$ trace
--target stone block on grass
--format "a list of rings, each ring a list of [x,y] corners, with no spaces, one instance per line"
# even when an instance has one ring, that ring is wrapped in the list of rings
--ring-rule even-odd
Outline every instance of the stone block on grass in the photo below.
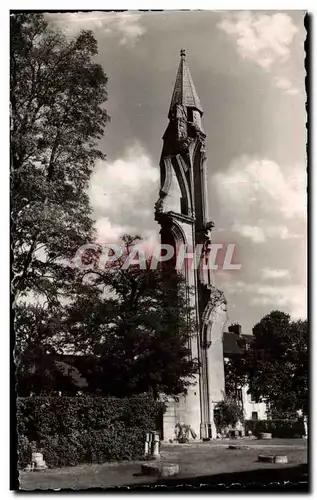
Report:
[[[259,438],[260,439],[266,440],[271,439],[272,439],[272,433],[268,433],[262,432],[264,433],[260,433]]]
[[[274,463],[274,460],[275,456],[273,455],[259,455],[258,457],[258,461],[262,462],[273,463]]]
[[[165,477],[173,476],[179,473],[179,466],[178,464],[166,463],[150,462],[152,463],[145,463],[141,465],[141,470],[142,474],[147,475]]]
[[[283,463],[288,463],[288,458],[285,454],[284,456],[282,455],[276,455],[274,458],[274,463],[280,463],[285,464]]]
[[[249,446],[243,445],[230,445],[229,444],[228,449],[235,450],[249,450],[250,448]]]

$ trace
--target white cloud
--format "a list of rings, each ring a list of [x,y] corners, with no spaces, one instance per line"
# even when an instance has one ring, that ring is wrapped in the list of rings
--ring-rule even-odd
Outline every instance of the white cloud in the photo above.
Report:
[[[262,243],[266,240],[266,236],[263,228],[262,227],[247,225],[235,224],[232,228],[233,231],[238,233],[245,237],[250,239],[255,243]]]
[[[125,45],[133,44],[145,33],[145,29],[140,23],[141,17],[142,16],[138,14],[124,13],[118,16],[117,23],[117,29],[121,34],[121,39],[120,44]]]
[[[291,51],[291,45],[295,35],[298,31],[291,18],[285,13],[266,14],[246,11],[226,14],[226,18],[219,23],[218,27],[226,32],[236,41],[238,53],[244,58],[249,59],[254,61],[264,68],[269,68],[274,63],[284,62],[289,58]]]
[[[159,169],[154,166],[146,152],[140,145],[135,144],[126,151],[123,156],[110,163],[102,161],[98,161],[90,181],[89,192],[91,203],[97,219],[96,226],[99,236],[115,237],[124,232],[142,232],[143,227],[146,231],[147,224],[152,223],[154,210],[153,205],[158,193],[159,183]]]
[[[110,221],[107,217],[101,217],[96,220],[95,226],[97,234],[96,242],[102,245],[113,243],[119,243],[120,239],[123,234],[140,234],[142,240],[138,244],[145,252],[148,255],[152,255],[153,249],[156,245],[160,243],[159,235],[158,231],[152,230],[144,230],[139,231],[137,227],[133,226],[125,226],[119,225]]]
[[[285,63],[290,59],[293,41],[299,30],[288,14],[281,12],[270,14],[265,14],[256,12],[242,11],[243,12],[226,13],[224,19],[218,23],[218,27],[224,31],[236,41],[236,49],[242,58],[253,61],[265,70],[270,71],[274,71],[277,75],[274,79],[276,86],[284,91],[286,94],[293,95],[299,94],[299,89],[294,86],[289,78],[285,77]]]
[[[255,243],[264,243],[268,238],[281,239],[283,240],[288,239],[295,239],[303,237],[301,234],[295,234],[290,232],[286,225],[275,225],[269,226],[265,225],[261,226],[253,226],[245,224],[234,224],[231,229],[232,231],[237,233],[246,238],[248,238]]]
[[[96,220],[95,226],[97,233],[97,239],[98,243],[102,244],[114,242],[118,240],[122,234],[128,232],[128,228],[111,222],[107,217],[101,217]]]
[[[258,159],[247,156],[243,156],[234,160],[227,170],[218,172],[212,177],[211,182],[212,187],[216,192],[225,217],[228,230],[240,235],[258,245],[263,245],[270,241],[274,243],[278,240],[305,240],[307,228],[306,219],[307,208],[306,201],[306,171],[304,166],[289,167],[283,170],[276,162],[265,159]]]
[[[74,36],[78,34],[80,30],[87,29],[96,32],[101,36],[118,36],[120,44],[133,47],[146,31],[141,22],[142,15],[137,12],[87,12],[79,12],[77,13],[51,13],[45,15],[48,21],[49,21],[57,26],[70,36]]]
[[[307,291],[304,285],[271,286],[265,285],[267,286],[261,286],[254,290],[255,295],[252,300],[252,303],[256,305],[267,305],[272,307],[270,308],[285,308],[291,315],[293,319],[303,318],[307,318]]]
[[[221,225],[230,229],[225,239],[234,241],[234,234],[238,234],[249,241],[238,243],[243,249],[243,265],[239,280],[226,278],[222,272],[220,285],[231,301],[238,295],[246,303],[262,308],[264,313],[277,308],[290,313],[294,318],[306,316],[306,286],[304,277],[306,272],[305,253],[306,227],[306,171],[304,166],[283,167],[270,160],[243,156],[234,160],[227,170],[215,173],[210,181],[219,198],[219,204],[222,208],[222,218]],[[267,280],[274,280],[277,285],[271,286]],[[281,241],[287,241],[287,245]]]
[[[283,90],[287,93],[293,95],[295,95],[299,93],[299,89],[298,89],[294,87],[293,86],[291,82],[288,78],[280,77],[275,77],[275,80],[276,86]]]
[[[247,156],[243,156],[234,160],[227,171],[218,172],[213,177],[213,181],[223,205],[233,213],[249,219],[251,210],[256,215],[257,219],[264,217],[272,220],[272,214],[280,219],[306,218],[306,171],[304,166],[289,167],[286,172],[276,163],[267,159],[258,159]],[[276,224],[268,224],[272,226]]]
[[[290,271],[287,269],[275,269],[265,268],[260,271],[264,280],[275,279],[290,279],[291,275]]]
[[[247,283],[240,281],[236,281],[234,282],[227,282],[224,287],[225,293],[236,296],[238,294],[249,294],[251,305],[260,306],[265,306],[268,310],[279,309],[291,314],[292,319],[307,318],[307,287],[303,284],[271,285],[264,285],[256,283]]]
[[[289,239],[296,239],[301,238],[304,236],[302,234],[298,234],[290,231],[287,226],[283,225],[274,225],[272,226],[268,226],[264,228],[265,233],[268,238],[276,238],[284,240]]]

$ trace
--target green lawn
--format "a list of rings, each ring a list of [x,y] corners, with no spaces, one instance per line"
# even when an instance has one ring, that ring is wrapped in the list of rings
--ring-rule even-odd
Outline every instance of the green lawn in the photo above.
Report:
[[[250,450],[228,450],[228,442],[210,442],[185,445],[163,445],[161,451],[162,460],[180,464],[180,472],[176,480],[182,483],[202,478],[202,482],[226,482],[231,483],[238,480],[241,475],[241,482],[250,482],[260,474],[260,479],[264,473],[266,478],[272,476],[272,481],[281,480],[296,480],[297,468],[302,464],[307,464],[307,441],[299,440],[245,441],[240,443],[250,446]],[[139,485],[150,483],[159,483],[164,481],[157,478],[140,475],[140,462],[126,462],[122,463],[90,464],[59,469],[49,469],[43,472],[20,472],[20,488],[24,490],[45,489],[70,489],[105,488],[114,486]],[[258,462],[257,458],[259,454],[287,455],[289,459],[289,465],[273,464]],[[227,479],[219,475],[228,475]],[[239,444],[238,440],[233,444]]]

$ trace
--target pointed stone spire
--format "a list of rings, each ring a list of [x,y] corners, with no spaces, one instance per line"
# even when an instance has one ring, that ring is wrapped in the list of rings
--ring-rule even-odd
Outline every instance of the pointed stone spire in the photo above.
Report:
[[[200,101],[193,82],[186,60],[186,54],[185,49],[180,50],[181,59],[177,74],[173,93],[168,117],[170,118],[172,115],[176,105],[182,105],[188,107],[197,109],[202,115],[203,112]]]

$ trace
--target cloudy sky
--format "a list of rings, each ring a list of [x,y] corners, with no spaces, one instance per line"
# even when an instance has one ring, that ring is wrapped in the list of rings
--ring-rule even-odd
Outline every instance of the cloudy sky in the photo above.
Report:
[[[49,14],[48,19],[73,37],[80,29],[91,29],[97,38],[99,50],[98,58],[109,78],[107,108],[111,118],[100,148],[107,154],[107,161],[98,163],[91,181],[90,194],[100,238],[104,240],[118,236],[124,231],[137,232],[154,241],[160,229],[153,219],[153,208],[159,189],[159,162],[169,106],[179,62],[179,49],[186,48],[188,64],[204,110],[203,124],[207,137],[209,204],[210,217],[216,224],[213,236],[216,243],[236,243],[237,261],[242,264],[239,271],[218,271],[215,282],[224,291],[228,301],[229,321],[242,323],[244,333],[250,333],[253,325],[272,309],[280,309],[297,318],[306,316],[306,133],[304,48],[305,32],[303,24],[304,13],[300,11],[240,11],[166,12],[132,13],[107,13],[97,12]]]

